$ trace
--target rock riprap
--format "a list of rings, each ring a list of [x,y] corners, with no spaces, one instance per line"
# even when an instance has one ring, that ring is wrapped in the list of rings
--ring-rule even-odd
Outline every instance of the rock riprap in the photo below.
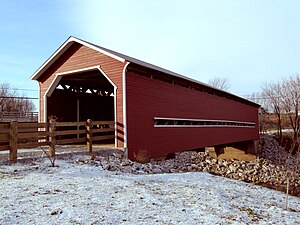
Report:
[[[102,156],[96,157],[92,160],[77,160],[76,163],[88,163],[97,166],[101,166],[104,170],[137,174],[177,173],[186,172],[208,172],[217,175],[229,178],[257,184],[262,183],[267,183],[270,185],[282,185],[286,184],[287,178],[287,171],[284,159],[284,157],[287,157],[286,152],[279,146],[274,138],[267,135],[261,137],[259,145],[258,159],[249,162],[245,161],[217,159],[210,157],[208,152],[203,152],[189,151],[177,153],[175,154],[175,158],[164,160],[152,160],[148,163],[138,163],[125,158],[122,154],[114,154],[104,157]],[[290,176],[290,184],[300,188],[299,171]],[[289,161],[296,163],[296,158]],[[276,156],[281,158],[276,160]]]

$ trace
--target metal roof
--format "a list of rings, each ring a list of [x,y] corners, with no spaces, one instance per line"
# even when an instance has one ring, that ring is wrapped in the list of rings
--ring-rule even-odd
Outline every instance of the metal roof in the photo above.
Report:
[[[211,89],[214,89],[225,94],[229,95],[247,102],[252,105],[260,106],[253,102],[231,93],[214,87],[207,84],[191,78],[182,75],[160,67],[143,61],[123,54],[94,44],[72,36],[70,36],[41,66],[31,77],[32,80],[36,80],[56,61],[74,42],[78,43],[102,53],[115,59],[121,62],[125,62],[125,61],[129,62],[164,73],[170,75],[195,83],[202,85]]]

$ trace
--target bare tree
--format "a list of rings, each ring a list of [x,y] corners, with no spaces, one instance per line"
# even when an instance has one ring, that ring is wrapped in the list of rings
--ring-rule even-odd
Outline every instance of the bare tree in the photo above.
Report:
[[[292,144],[288,150],[288,155],[286,160],[287,178],[286,204],[286,209],[288,209],[288,197],[290,185],[290,180],[292,180],[294,184],[295,180],[298,175],[299,171],[299,166],[300,150],[299,145],[300,123],[299,113],[300,103],[300,78],[299,74],[295,74],[287,78],[282,80],[282,87],[280,99],[281,99],[284,112],[288,117],[290,122],[290,127],[292,128],[293,132]],[[293,185],[295,189],[295,184]],[[291,156],[294,154],[294,157]]]
[[[22,96],[17,96],[17,92],[13,90],[9,83],[0,83],[0,111],[5,112],[18,112],[22,113],[31,112],[35,110],[35,107],[33,102],[25,97],[24,95]]]
[[[288,209],[288,202],[289,188],[296,188],[296,183],[299,178],[300,166],[299,167],[300,155],[299,141],[300,133],[300,119],[299,115],[300,105],[300,74],[295,74],[287,78],[285,78],[278,82],[265,83],[263,87],[263,93],[267,96],[267,100],[264,104],[272,110],[277,117],[279,142],[282,146],[282,117],[285,116],[289,121],[289,127],[293,129],[290,145],[285,145],[286,152],[285,157],[281,158],[284,155],[278,154],[278,158],[279,162],[284,161],[286,173],[285,172],[286,184],[286,203],[285,208]]]
[[[290,126],[293,131],[293,137],[294,141],[298,141],[300,130],[300,119],[299,115],[300,103],[300,78],[299,74],[295,74],[287,78],[283,79],[279,82],[265,83],[263,87],[263,93],[266,97],[266,101],[264,101],[264,108],[270,108],[273,113],[277,116],[278,123],[278,127],[279,139],[282,140],[282,116],[284,115],[288,117]]]
[[[208,82],[208,84],[214,87],[225,91],[229,90],[230,86],[227,78],[215,77],[211,79]]]
[[[48,143],[49,147],[48,150],[44,148],[41,145],[40,147],[49,160],[53,168],[54,166],[55,168],[56,156],[56,137],[55,139],[56,123],[57,119],[55,116],[52,116],[48,117],[49,122],[47,127],[49,135],[48,138]],[[37,139],[36,141],[38,141]]]
[[[242,96],[245,98],[260,105],[264,107],[265,111],[271,111],[267,108],[266,107],[266,103],[265,105],[267,97],[264,92],[253,92],[253,93],[246,95]]]
[[[253,92],[253,93],[243,96],[245,98],[260,105],[261,105],[259,112],[259,118],[260,128],[260,132],[266,132],[271,126],[269,125],[271,125],[268,119],[269,114],[267,113],[270,111],[267,107],[266,109],[266,101],[267,97],[266,96],[265,97],[263,92]]]
[[[299,74],[294,74],[288,78],[282,79],[280,82],[268,83],[265,84],[263,89],[269,99],[269,103],[272,107],[273,111],[276,115],[278,119],[279,140],[282,145],[282,116],[284,115],[289,118],[289,126],[293,129],[293,134],[292,141],[290,146],[286,146],[287,154],[285,159],[286,177],[286,209],[288,209],[288,197],[290,186],[295,187],[295,182],[297,176],[299,176],[299,162],[300,152],[299,145],[300,121],[299,117],[300,97],[300,78]]]
[[[288,116],[290,123],[290,125],[293,130],[293,134],[294,142],[298,142],[297,141],[299,137],[300,125],[299,115],[300,93],[300,78],[299,74],[296,74],[289,77],[289,78],[282,81],[282,87],[281,96],[284,113]]]
[[[282,87],[281,83],[265,83],[262,89],[263,89],[263,94],[266,98],[264,102],[266,108],[270,108],[277,118],[277,129],[280,145],[282,142],[282,110],[283,112],[282,106],[282,102],[280,98],[282,89]]]

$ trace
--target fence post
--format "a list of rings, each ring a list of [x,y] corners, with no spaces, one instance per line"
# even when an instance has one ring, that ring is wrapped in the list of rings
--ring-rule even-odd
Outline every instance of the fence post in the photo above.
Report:
[[[49,121],[49,156],[51,157],[55,157],[55,147],[56,143],[55,136],[56,120],[55,118],[50,118]]]
[[[89,153],[92,153],[92,120],[90,119],[88,119],[86,124],[86,128],[87,142],[87,149]]]
[[[10,124],[10,133],[9,146],[10,150],[9,155],[9,159],[12,163],[16,163],[17,161],[17,149],[18,131],[18,122],[16,121],[11,121]]]

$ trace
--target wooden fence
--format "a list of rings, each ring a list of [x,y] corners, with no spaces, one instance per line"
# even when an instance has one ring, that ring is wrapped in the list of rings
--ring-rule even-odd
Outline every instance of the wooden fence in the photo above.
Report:
[[[13,120],[25,122],[37,122],[38,120],[38,112],[0,112],[0,121],[3,122],[8,122]]]
[[[17,149],[21,149],[36,148],[42,146],[49,146],[49,152],[51,155],[51,146],[78,143],[87,143],[87,149],[91,154],[92,150],[92,144],[96,141],[114,139],[115,137],[115,125],[114,121],[93,121],[89,119],[85,122],[59,122],[53,121],[46,123],[32,123],[12,121],[10,122],[4,122],[0,123],[0,151],[5,151],[9,150],[9,158],[11,162],[17,162]]]

